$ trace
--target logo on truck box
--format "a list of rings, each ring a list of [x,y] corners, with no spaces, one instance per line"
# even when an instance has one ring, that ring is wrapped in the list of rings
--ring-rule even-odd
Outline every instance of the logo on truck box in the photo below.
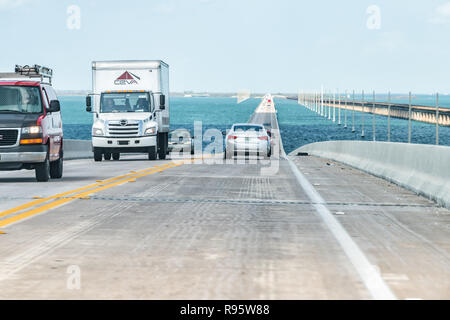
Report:
[[[130,72],[126,71],[119,77],[114,81],[115,85],[127,85],[138,84],[138,81],[136,80],[142,80],[138,76]]]

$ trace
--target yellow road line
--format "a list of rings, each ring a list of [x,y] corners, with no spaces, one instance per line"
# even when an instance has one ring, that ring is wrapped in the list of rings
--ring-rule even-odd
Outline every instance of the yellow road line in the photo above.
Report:
[[[158,168],[160,168],[172,164],[172,162],[166,164],[157,166],[147,169],[139,171],[135,173],[132,173],[109,179],[98,183],[87,186],[72,190],[62,193],[49,197],[30,202],[26,204],[4,211],[0,213],[0,218],[32,207],[48,201],[64,197],[68,195],[86,190],[92,188],[112,182],[132,176],[141,173]]]
[[[140,174],[137,176],[133,175],[133,176],[123,180],[112,183],[90,190],[81,193],[69,198],[60,199],[50,203],[34,209],[25,212],[9,218],[0,221],[0,227],[4,227],[11,224],[38,214],[59,206],[65,203],[78,199],[84,198],[91,194],[116,186],[123,184],[131,180],[135,179],[149,175],[153,173],[160,172],[173,167],[181,166],[181,164],[172,164],[166,167],[160,166],[160,168],[147,172]],[[142,172],[147,170],[143,170]]]

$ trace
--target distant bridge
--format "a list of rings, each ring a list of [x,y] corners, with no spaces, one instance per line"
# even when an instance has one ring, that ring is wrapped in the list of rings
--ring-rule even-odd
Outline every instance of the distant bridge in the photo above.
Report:
[[[440,107],[433,107],[418,105],[400,104],[396,103],[363,101],[341,100],[335,98],[325,97],[321,99],[320,95],[306,95],[299,97],[303,104],[311,105],[322,114],[331,117],[337,117],[336,110],[351,110],[396,118],[409,119],[411,113],[411,120],[428,123],[436,124],[438,118],[440,126],[450,126],[450,109]],[[288,97],[288,99],[294,100],[298,100],[298,97]]]

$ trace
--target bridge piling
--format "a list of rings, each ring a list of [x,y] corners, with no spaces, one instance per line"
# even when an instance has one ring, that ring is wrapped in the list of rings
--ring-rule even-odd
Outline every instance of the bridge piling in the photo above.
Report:
[[[376,101],[375,95],[375,91],[373,91],[373,99],[372,112],[372,116],[373,136],[373,141],[376,141],[376,124],[375,107],[375,99]]]
[[[439,145],[439,122],[440,118],[439,113],[439,93],[436,93],[436,113],[435,117],[436,121],[436,145]]]
[[[411,120],[412,110],[412,94],[413,93],[409,92],[409,101],[408,118],[408,143],[411,143],[412,137],[412,124]]]
[[[352,112],[352,132],[354,133],[356,131],[355,128],[355,92],[353,89],[353,95]]]
[[[364,117],[365,109],[364,94],[364,90],[362,90],[362,120],[361,119],[362,123],[362,128],[361,137],[365,138],[365,115]]]

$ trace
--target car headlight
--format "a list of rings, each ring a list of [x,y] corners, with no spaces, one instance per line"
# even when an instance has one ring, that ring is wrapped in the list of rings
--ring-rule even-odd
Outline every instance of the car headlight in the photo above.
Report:
[[[156,127],[149,127],[151,128],[147,128],[145,131],[145,135],[155,135],[156,133]]]
[[[22,130],[22,134],[37,134],[42,133],[42,127],[38,126],[33,126],[29,127],[23,127]]]
[[[103,134],[103,130],[99,128],[93,128],[92,134],[94,135],[92,136],[102,136]]]

